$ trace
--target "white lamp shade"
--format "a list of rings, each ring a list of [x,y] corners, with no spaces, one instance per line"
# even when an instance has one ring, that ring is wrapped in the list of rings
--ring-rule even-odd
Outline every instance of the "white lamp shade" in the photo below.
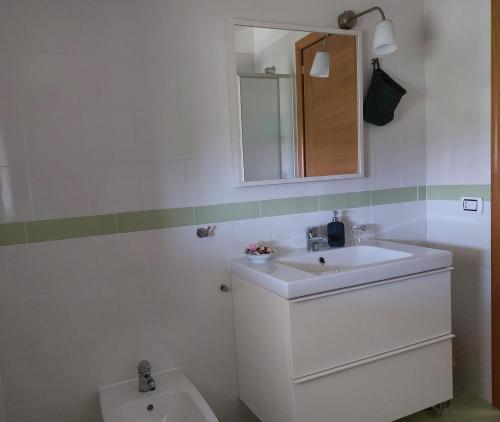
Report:
[[[323,51],[316,52],[312,67],[311,66],[310,76],[320,78],[329,78],[330,62],[330,57],[329,52]]]
[[[375,29],[373,50],[375,54],[379,56],[383,56],[388,55],[396,51],[398,47],[396,43],[395,38],[393,23],[391,20],[381,20],[377,25]]]

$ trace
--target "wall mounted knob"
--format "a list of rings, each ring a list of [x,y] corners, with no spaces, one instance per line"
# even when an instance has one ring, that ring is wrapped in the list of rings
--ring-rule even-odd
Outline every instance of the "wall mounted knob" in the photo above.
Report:
[[[209,226],[205,228],[201,227],[197,229],[196,234],[198,238],[206,238],[215,234],[215,226]]]
[[[220,290],[223,292],[228,292],[230,291],[230,287],[224,284],[223,283],[220,287]]]

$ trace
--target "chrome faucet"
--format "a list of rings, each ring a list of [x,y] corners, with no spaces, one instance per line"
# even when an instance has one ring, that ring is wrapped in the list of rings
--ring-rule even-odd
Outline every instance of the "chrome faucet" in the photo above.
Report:
[[[311,226],[306,229],[306,247],[309,252],[318,251],[320,244],[326,245],[328,242],[328,236],[324,233],[325,229],[324,226]]]
[[[156,384],[151,374],[151,362],[144,360],[138,363],[137,371],[138,369],[139,389],[140,392],[147,392],[152,391],[156,389]]]

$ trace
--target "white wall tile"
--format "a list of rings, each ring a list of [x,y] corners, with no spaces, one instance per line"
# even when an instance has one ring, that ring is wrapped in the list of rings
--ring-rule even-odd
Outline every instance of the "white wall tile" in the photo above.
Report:
[[[84,75],[80,57],[73,55],[51,54],[27,54],[21,53],[14,56],[15,86],[17,99],[24,112],[24,107],[44,107],[48,108],[63,107],[75,107],[79,105],[79,99],[83,88],[87,88],[83,83],[82,75]]]
[[[385,205],[373,206],[373,234],[376,239],[394,240],[399,241],[402,237],[403,217],[402,204],[389,204]]]
[[[37,219],[43,219],[63,217],[72,217],[82,215],[88,215],[90,211],[88,204],[87,192],[84,175],[84,170],[78,166],[63,164],[38,164],[30,167],[30,179],[34,216]]]
[[[91,163],[104,163],[127,162],[136,161],[139,153],[139,149],[135,141],[135,137],[132,111],[128,110],[96,109],[81,109],[82,129],[82,135],[83,149],[85,153],[84,158]]]
[[[59,410],[59,403],[55,400],[42,401],[44,402],[9,409],[7,413],[8,420],[11,420],[23,422],[54,422],[58,420]]]
[[[21,347],[7,355],[3,354],[0,364],[4,386],[4,397],[9,422],[10,420],[10,409],[47,400],[54,397],[54,385],[46,381],[52,378],[49,370],[46,350],[27,351]],[[31,381],[28,383],[19,382],[20,378]],[[18,364],[22,361],[22,365]]]
[[[410,202],[401,204],[402,213],[403,217],[401,239],[406,242],[416,244],[425,245],[427,240],[427,222],[426,201],[419,201],[415,202]]]
[[[124,211],[131,211],[140,209],[139,172],[139,166],[135,163],[120,163],[107,165],[101,164],[90,166],[87,171],[86,179],[89,201],[89,206],[92,214],[100,214]]]
[[[46,342],[50,344],[85,340],[98,338],[102,332],[101,312],[98,289],[86,289],[73,292],[51,295],[44,298],[44,312],[47,326],[46,331]]]
[[[307,224],[307,218],[306,214],[296,214],[294,215],[290,215],[274,217],[270,217],[271,225],[273,246],[274,244],[281,249],[285,250],[291,248],[299,248],[304,246],[305,240],[305,228]]]
[[[185,167],[184,161],[180,160],[178,161],[172,161],[157,163],[147,163],[140,165],[139,172],[141,199],[141,208],[148,209],[173,208],[186,206],[192,204],[193,201],[188,192],[183,189],[186,180]]]
[[[133,102],[134,85],[135,81],[134,76],[139,77],[139,75],[134,75],[133,68],[134,60],[129,58],[109,55],[86,55],[80,57],[81,74],[80,83],[80,106],[87,108],[92,108],[131,109]]]
[[[33,214],[30,191],[29,188],[28,171],[25,166],[12,166],[8,167],[0,167],[0,222],[20,221],[32,218]]]
[[[101,339],[91,341],[57,344],[53,345],[48,348],[47,359],[48,363],[47,368],[50,375],[51,384],[51,388],[55,397],[82,392],[90,390],[96,391],[99,387],[104,364],[103,357],[102,343]]]
[[[25,127],[27,150],[27,158],[32,163],[56,163],[79,162],[81,159],[83,151],[82,140],[82,125],[80,112],[78,109],[66,107],[62,108],[35,107],[31,108],[25,107],[24,112],[23,119]]]
[[[117,332],[126,331],[144,327],[149,324],[152,319],[153,305],[153,298],[151,284],[151,280],[139,280],[135,281],[128,281],[109,283],[104,283],[99,290],[99,313],[101,329],[104,334],[109,334]]]
[[[180,112],[173,102],[168,102],[164,106],[157,108],[144,111],[140,110],[134,113],[134,122],[136,142],[141,148],[139,157],[144,160],[149,161],[164,161],[188,158],[189,154],[186,150],[185,146],[182,142],[182,138],[180,128]]]
[[[44,316],[44,309],[42,300],[39,296],[38,298],[6,303],[0,308],[0,352],[3,358],[8,354],[14,351],[21,351],[42,350],[45,344],[47,329],[47,322]]]
[[[24,164],[26,160],[26,149],[25,140],[19,106],[19,98],[17,98],[15,90],[15,75],[13,57],[11,52],[2,53],[2,61],[0,64],[0,90],[1,94],[0,101],[0,165],[4,166],[20,164]]]
[[[191,251],[191,246],[196,240],[193,238],[196,236],[192,227],[179,227],[166,230],[158,230],[147,232],[147,245],[148,263],[149,271],[152,276],[157,276],[170,275],[188,272],[195,270],[197,266],[196,262]]]
[[[142,360],[151,360],[153,355],[153,334],[152,325],[141,329],[120,333],[112,334],[105,337],[103,343],[103,356],[102,354],[103,365],[101,377],[101,385],[108,385],[122,381],[135,378],[137,375],[137,364]],[[152,362],[153,366],[153,371],[157,370],[156,362]]]
[[[63,293],[88,289],[93,287],[97,287],[102,275],[97,268],[97,260],[94,239],[90,238],[77,239],[46,242],[33,244],[25,247],[31,258],[29,264],[33,266],[33,271],[36,269],[39,282],[39,290],[46,294]]]
[[[33,249],[25,245],[19,246],[0,247],[0,266],[2,269],[2,281],[0,284],[0,302],[5,302],[38,297],[43,291],[43,287],[39,281],[35,263],[35,255]]]
[[[473,4],[466,1],[446,1],[425,0],[426,40],[426,85],[427,153],[427,179],[430,184],[439,184],[490,183],[490,88],[490,1],[482,0]],[[453,72],[448,72],[447,77],[443,78],[443,71],[445,67],[453,68]],[[462,172],[466,167],[474,170]],[[449,10],[454,11],[451,20]]]

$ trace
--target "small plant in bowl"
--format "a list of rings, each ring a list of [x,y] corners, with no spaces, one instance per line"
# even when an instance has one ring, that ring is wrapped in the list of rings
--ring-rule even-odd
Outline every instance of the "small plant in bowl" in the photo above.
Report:
[[[244,252],[252,263],[264,263],[270,260],[275,251],[268,246],[260,245],[252,243],[246,247]]]

